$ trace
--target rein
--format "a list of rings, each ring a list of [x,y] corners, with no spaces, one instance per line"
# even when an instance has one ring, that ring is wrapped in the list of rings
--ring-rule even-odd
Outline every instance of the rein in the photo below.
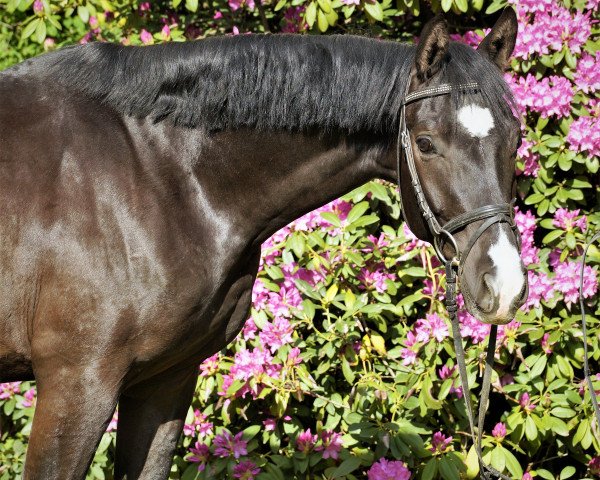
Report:
[[[429,206],[423,191],[416,167],[408,128],[406,124],[406,105],[419,100],[449,94],[454,88],[467,93],[475,93],[478,89],[478,84],[476,82],[455,86],[447,84],[408,93],[408,85],[401,107],[397,146],[397,164],[398,188],[400,189],[401,152],[403,150],[409,172],[411,181],[419,208],[434,238],[434,248],[438,257],[445,266],[447,283],[445,304],[451,321],[453,337],[465,405],[469,422],[471,435],[475,448],[481,473],[486,480],[496,477],[505,480],[512,480],[483,461],[481,444],[484,420],[488,405],[492,370],[496,346],[497,325],[492,325],[490,333],[480,397],[477,434],[475,436],[475,423],[466,368],[465,354],[461,336],[456,304],[457,282],[457,275],[462,274],[467,257],[474,244],[488,228],[497,223],[507,223],[515,234],[520,245],[520,237],[514,219],[513,203],[485,205],[455,217],[443,225],[439,223]],[[461,252],[453,235],[457,231],[477,221],[484,221],[469,239],[466,248]],[[447,257],[443,251],[447,242],[454,252],[451,258]]]

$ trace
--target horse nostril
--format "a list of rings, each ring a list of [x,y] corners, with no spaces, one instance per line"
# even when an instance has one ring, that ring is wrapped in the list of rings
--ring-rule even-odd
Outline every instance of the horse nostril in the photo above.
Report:
[[[495,308],[496,303],[497,293],[495,286],[495,282],[490,274],[486,273],[483,277],[483,288],[482,295],[479,302],[479,307],[483,313],[491,313]]]

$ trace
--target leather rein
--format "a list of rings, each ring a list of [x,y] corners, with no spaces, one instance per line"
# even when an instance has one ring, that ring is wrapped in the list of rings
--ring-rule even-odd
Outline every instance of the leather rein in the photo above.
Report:
[[[471,436],[474,444],[482,477],[487,480],[495,477],[505,480],[512,480],[483,461],[481,444],[484,420],[487,411],[496,344],[497,325],[492,325],[490,333],[480,397],[477,434],[475,436],[475,424],[466,369],[465,353],[460,332],[460,325],[457,315],[456,295],[457,291],[457,275],[462,274],[467,257],[475,243],[488,228],[498,223],[505,223],[513,229],[520,247],[520,237],[514,219],[513,202],[483,206],[457,216],[441,226],[430,207],[424,194],[415,164],[410,135],[406,122],[405,106],[422,99],[449,94],[453,90],[458,90],[464,93],[475,93],[479,90],[477,82],[454,86],[445,84],[408,93],[408,86],[401,106],[397,145],[397,165],[398,187],[400,191],[400,174],[402,151],[407,164],[411,182],[419,208],[434,239],[433,245],[437,255],[444,265],[446,272],[446,295],[445,304],[451,321],[453,337],[465,405],[470,427]],[[461,252],[452,234],[471,224],[479,221],[483,221],[470,238],[465,249]],[[447,244],[453,249],[453,255],[449,259],[444,253],[444,248]]]

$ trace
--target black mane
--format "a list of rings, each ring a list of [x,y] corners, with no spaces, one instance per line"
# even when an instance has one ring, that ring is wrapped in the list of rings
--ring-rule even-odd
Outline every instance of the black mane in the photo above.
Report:
[[[171,43],[148,47],[126,47],[121,45],[102,43],[67,48],[47,56],[49,61],[49,75],[57,82],[112,106],[120,112],[138,117],[150,117],[156,121],[168,120],[178,125],[203,128],[211,131],[247,127],[265,130],[282,130],[303,131],[311,129],[362,132],[392,133],[397,127],[397,117],[414,57],[415,46],[353,36],[244,35],[212,38],[186,43]],[[468,46],[451,42],[448,58],[441,73],[445,82],[455,84],[478,81],[485,101],[499,118],[509,115],[510,92],[497,68]]]

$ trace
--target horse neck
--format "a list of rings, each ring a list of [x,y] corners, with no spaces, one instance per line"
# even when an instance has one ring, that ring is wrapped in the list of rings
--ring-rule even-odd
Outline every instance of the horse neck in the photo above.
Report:
[[[234,232],[244,232],[245,240],[257,247],[276,231],[302,215],[344,194],[376,177],[390,177],[391,171],[386,165],[389,149],[383,139],[373,142],[354,137],[280,133],[263,133],[252,131],[239,131],[216,134],[204,150],[196,169],[199,182],[214,191],[210,197],[218,199],[219,209],[225,209],[225,217],[235,224]]]

